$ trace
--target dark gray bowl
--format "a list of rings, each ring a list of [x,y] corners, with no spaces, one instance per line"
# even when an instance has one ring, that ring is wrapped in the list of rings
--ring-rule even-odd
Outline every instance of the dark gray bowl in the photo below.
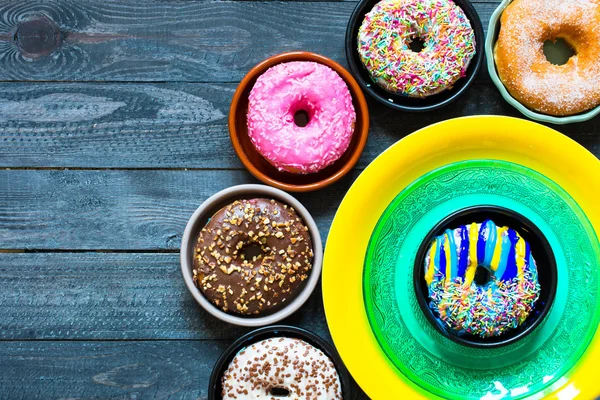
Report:
[[[322,351],[334,364],[339,376],[341,385],[343,399],[351,399],[351,386],[349,374],[344,364],[335,349],[331,345],[321,338],[313,333],[304,329],[288,326],[279,325],[266,327],[255,330],[243,336],[233,343],[221,356],[214,367],[209,381],[208,400],[222,400],[221,389],[221,378],[227,369],[230,363],[239,351],[252,344],[262,340],[277,337],[298,338],[312,345]],[[282,400],[286,397],[281,397]]]
[[[532,332],[543,322],[551,307],[556,294],[557,280],[557,269],[555,257],[551,247],[544,235],[535,225],[524,216],[506,208],[491,205],[489,206],[474,206],[457,211],[438,223],[426,236],[417,253],[415,261],[413,280],[417,299],[421,309],[431,324],[443,335],[457,343],[476,348],[494,348],[508,345],[517,342]],[[528,242],[535,257],[538,270],[538,277],[541,289],[540,296],[534,308],[525,322],[517,328],[511,330],[498,337],[484,338],[473,335],[461,335],[441,323],[429,306],[428,288],[424,278],[425,269],[424,264],[427,251],[434,238],[442,233],[447,229],[454,229],[461,225],[473,222],[480,223],[489,218],[500,226],[508,226],[515,230]]]
[[[476,53],[467,70],[466,76],[458,80],[453,88],[425,98],[412,98],[388,92],[373,81],[360,59],[357,48],[357,38],[359,29],[366,14],[381,0],[361,0],[354,10],[347,27],[345,41],[346,55],[350,70],[363,90],[379,102],[393,109],[416,112],[423,112],[438,109],[451,103],[464,93],[472,83],[481,67],[484,59],[484,47],[485,37],[481,20],[469,0],[453,0],[457,5],[462,8],[470,22],[475,34],[476,46]]]

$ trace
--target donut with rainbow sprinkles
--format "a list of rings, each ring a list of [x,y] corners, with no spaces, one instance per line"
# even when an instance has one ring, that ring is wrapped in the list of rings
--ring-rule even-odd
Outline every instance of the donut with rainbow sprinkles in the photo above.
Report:
[[[466,76],[466,72],[476,52],[475,33],[463,10],[451,0],[382,0],[366,15],[358,32],[358,52],[362,63],[373,81],[390,93],[411,97],[422,98],[436,94],[451,88],[462,77]],[[413,44],[420,41],[423,48],[415,51]]]
[[[473,223],[461,226],[453,230],[447,230],[432,241],[425,258],[425,280],[428,286],[430,301],[429,306],[442,324],[460,335],[469,334],[483,338],[496,337],[523,324],[533,309],[539,297],[541,288],[538,280],[537,267],[529,245],[518,232],[506,226],[498,227],[492,220],[487,220],[482,223]]]

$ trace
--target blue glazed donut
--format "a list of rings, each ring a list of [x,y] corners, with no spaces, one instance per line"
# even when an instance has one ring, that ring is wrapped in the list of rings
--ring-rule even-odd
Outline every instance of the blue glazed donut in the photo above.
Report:
[[[533,309],[540,293],[536,264],[529,245],[516,231],[508,227],[498,227],[492,220],[487,220],[482,223],[473,223],[449,230],[434,239],[427,252],[425,260],[425,280],[428,286],[430,299],[429,307],[443,324],[460,335],[470,334],[484,338],[500,336],[507,331],[523,324]],[[481,272],[490,277],[480,282],[475,276]]]

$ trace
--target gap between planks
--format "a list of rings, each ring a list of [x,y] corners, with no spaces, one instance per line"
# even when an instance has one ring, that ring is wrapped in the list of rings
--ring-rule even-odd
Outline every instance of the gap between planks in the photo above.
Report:
[[[223,167],[225,168],[213,167],[193,167],[189,168],[183,167],[73,167],[69,166],[63,167],[26,167],[0,166],[0,170],[13,170],[17,171],[36,170],[63,171],[245,171],[244,168],[231,168]]]
[[[0,338],[0,342],[162,342],[166,343],[171,342],[184,342],[188,341],[207,342],[212,342],[231,343],[235,340],[228,338],[175,338],[171,339],[157,338],[99,338],[66,338],[62,339],[50,338]],[[248,329],[252,331],[252,328]]]
[[[0,254],[5,253],[72,253],[76,254],[81,253],[114,253],[131,254],[129,253],[141,254],[145,253],[150,254],[175,254],[180,252],[180,249],[144,249],[140,250],[132,249],[63,249],[41,248],[25,248],[23,249],[0,249]]]

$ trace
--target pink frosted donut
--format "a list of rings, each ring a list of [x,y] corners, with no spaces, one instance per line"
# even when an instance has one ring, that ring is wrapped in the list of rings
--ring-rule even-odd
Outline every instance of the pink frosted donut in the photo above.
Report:
[[[353,133],[356,116],[349,89],[341,77],[329,67],[315,62],[287,62],[272,67],[259,77],[250,93],[247,118],[249,138],[260,154],[281,171],[304,174],[317,172],[337,161],[348,148]],[[295,121],[295,114],[304,111],[308,119],[306,126],[298,126]]]

